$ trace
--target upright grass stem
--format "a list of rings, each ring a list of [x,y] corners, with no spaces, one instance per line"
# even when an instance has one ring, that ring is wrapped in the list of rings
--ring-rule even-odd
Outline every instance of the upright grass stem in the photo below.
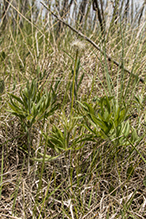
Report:
[[[73,112],[73,110],[74,98],[75,84],[75,78],[76,74],[77,64],[79,51],[77,48],[76,53],[76,55],[74,69],[73,79],[72,92],[72,96],[71,109],[71,116]]]
[[[28,175],[30,172],[30,163],[31,149],[31,128],[29,128],[27,132],[28,148]]]
[[[0,189],[0,201],[1,199],[2,188],[3,178],[3,172],[4,158],[4,149],[2,149],[2,153],[1,166],[1,171],[0,184],[1,184]]]

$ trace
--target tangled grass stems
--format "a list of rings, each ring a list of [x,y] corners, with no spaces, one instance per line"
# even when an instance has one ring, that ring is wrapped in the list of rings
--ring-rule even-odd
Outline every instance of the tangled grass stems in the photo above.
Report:
[[[139,83],[140,78],[144,78],[145,64],[145,36],[140,26],[133,27],[119,20],[109,32],[104,43],[99,26],[91,25],[91,20],[86,16],[86,26],[83,22],[84,34],[80,34],[78,22],[70,20],[70,25],[73,29],[68,29],[59,22],[67,23],[67,13],[60,21],[46,12],[46,17],[41,18],[41,11],[36,20],[33,15],[35,8],[30,7],[24,17],[28,18],[31,14],[31,23],[25,18],[22,24],[20,17],[23,13],[16,7],[12,7],[8,12],[13,15],[10,19],[6,31],[0,35],[1,49],[0,53],[1,67],[0,80],[4,80],[5,89],[1,89],[0,112],[0,129],[1,185],[0,213],[1,217],[40,218],[106,218],[145,218],[145,195],[145,139],[145,87],[143,83]],[[85,48],[75,48],[70,45],[75,39],[74,28],[78,38],[82,37],[88,42]],[[29,146],[31,152],[29,172],[27,165],[29,157]],[[130,68],[131,77],[124,70]],[[82,42],[75,40],[77,47]],[[138,81],[132,76],[138,74]],[[15,12],[20,15],[15,20]],[[30,86],[25,86],[28,80]],[[88,12],[92,9],[90,4]],[[12,23],[16,28],[12,28]]]

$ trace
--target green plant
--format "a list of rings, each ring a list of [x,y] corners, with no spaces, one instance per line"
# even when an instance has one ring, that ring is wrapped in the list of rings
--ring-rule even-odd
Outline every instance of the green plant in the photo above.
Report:
[[[90,104],[86,102],[82,103],[78,101],[80,103],[81,107],[81,114],[84,115],[85,124],[84,125],[85,127],[95,138],[100,137],[100,138],[112,141],[115,139],[117,145],[122,144],[128,143],[127,138],[129,136],[131,128],[130,125],[128,117],[126,108],[121,106],[118,106],[115,102],[113,97],[109,97],[105,96],[95,100],[96,104],[90,103]],[[135,135],[136,139],[137,138],[139,136]],[[132,137],[133,139],[133,134]]]
[[[83,135],[79,130],[79,125],[78,123],[79,117],[71,116],[73,115],[67,116],[66,117],[65,112],[62,112],[61,117],[60,115],[61,125],[62,126],[58,127],[55,125],[53,125],[52,129],[49,135],[43,133],[43,135],[47,143],[48,147],[53,149],[54,150],[58,153],[62,153],[61,152],[70,150],[74,149],[78,149],[81,147],[83,147],[81,139],[82,139]],[[80,143],[79,145],[77,144]]]
[[[72,96],[73,83],[74,85],[74,94],[76,101],[78,98],[78,93],[79,89],[84,77],[84,72],[82,73],[80,77],[79,76],[80,63],[80,59],[77,60],[76,69],[72,70],[72,74],[73,76],[75,72],[75,76],[73,77],[75,77],[71,84],[70,89],[70,96]]]
[[[71,96],[71,115],[73,112],[73,107],[75,97],[77,100],[77,93],[80,85],[83,79],[84,75],[84,72],[81,76],[79,81],[78,83],[78,78],[80,63],[79,51],[84,48],[84,44],[81,41],[77,40],[73,42],[72,45],[76,49],[76,53],[74,66],[74,70],[72,70],[73,77],[71,86],[70,90]]]
[[[50,91],[43,91],[45,90],[40,91],[38,90],[37,83],[34,79],[31,83],[27,82],[27,84],[25,88],[21,88],[20,91],[20,95],[19,97],[13,94],[9,94],[10,100],[9,105],[11,109],[7,111],[16,116],[20,119],[22,126],[26,132],[28,140],[29,152],[30,153],[31,136],[32,126],[42,120],[44,124],[45,119],[52,115],[59,105],[56,100],[57,95],[56,94],[52,87],[51,87]]]

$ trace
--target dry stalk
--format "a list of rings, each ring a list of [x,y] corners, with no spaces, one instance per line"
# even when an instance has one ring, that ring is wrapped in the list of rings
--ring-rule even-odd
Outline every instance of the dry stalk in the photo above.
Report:
[[[83,38],[91,44],[99,51],[103,54],[101,55],[105,55],[105,52],[99,48],[95,42],[94,42],[89,38],[85,35],[81,33],[81,32],[77,30],[73,27],[67,23],[63,20],[51,10],[42,2],[40,2],[49,12],[61,22],[68,27],[73,31],[79,35],[79,36]],[[112,62],[117,66],[121,68],[123,68],[123,65],[111,58],[111,56],[109,56],[106,52],[106,56],[109,62]],[[126,68],[124,68],[124,71],[135,77],[137,77],[136,75],[131,72],[133,71],[131,71]],[[144,84],[145,84],[144,79],[140,77],[139,80],[141,82]]]

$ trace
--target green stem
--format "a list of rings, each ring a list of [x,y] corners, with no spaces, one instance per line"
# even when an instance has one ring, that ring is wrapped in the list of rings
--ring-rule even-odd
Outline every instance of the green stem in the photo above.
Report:
[[[27,131],[27,136],[28,140],[27,138],[28,142],[28,175],[30,172],[30,164],[31,150],[31,129],[30,127]]]
[[[73,80],[72,89],[72,96],[71,109],[71,116],[73,112],[74,95],[75,85],[75,79],[77,66],[78,54],[79,52],[77,48],[76,55],[75,63],[74,70]]]
[[[4,148],[2,148],[2,153],[1,166],[1,171],[0,184],[1,184],[0,189],[0,201],[1,199],[2,188],[3,176],[3,166],[4,162],[3,164],[4,160]]]

